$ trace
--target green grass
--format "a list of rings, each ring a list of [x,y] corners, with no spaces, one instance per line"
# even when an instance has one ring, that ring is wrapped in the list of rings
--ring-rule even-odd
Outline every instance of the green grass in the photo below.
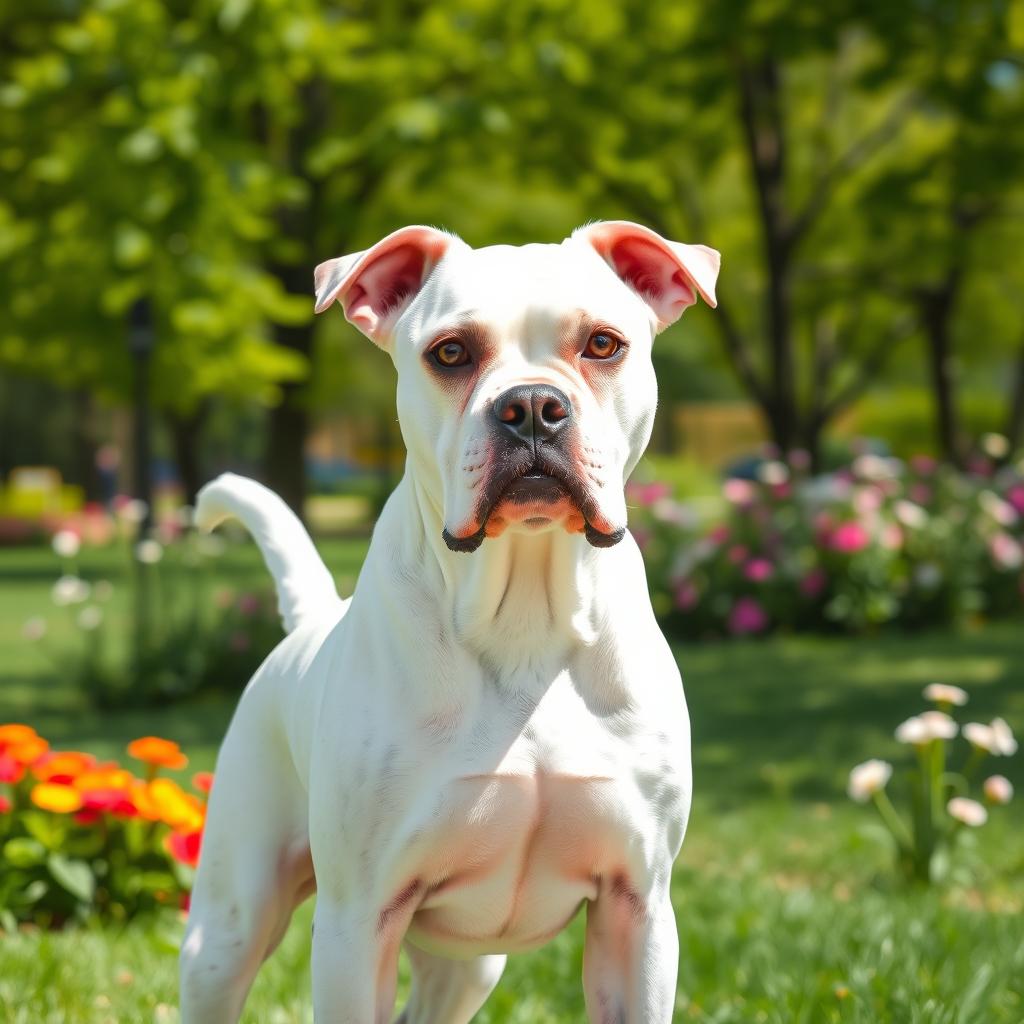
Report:
[[[948,885],[929,891],[905,889],[891,876],[888,847],[869,812],[848,802],[843,790],[849,766],[870,756],[899,758],[892,727],[921,707],[920,688],[929,681],[956,683],[971,691],[970,717],[985,720],[999,712],[1019,729],[1024,723],[1024,627],[1002,625],[966,635],[886,636],[859,640],[775,639],[767,642],[679,647],[694,730],[695,805],[673,888],[681,939],[677,1020],[726,1024],[814,1022],[853,1024],[1020,1024],[1024,1017],[1024,836],[1020,809],[1012,805],[960,847]],[[0,937],[0,1022],[177,1021],[175,947],[181,923],[170,917],[117,930]],[[150,713],[91,713],[63,681],[49,679],[44,654],[20,640],[20,622],[48,606],[51,562],[43,552],[1,553],[0,558],[0,718],[29,720],[56,741],[114,755],[130,737],[153,730],[186,743],[197,767],[209,766],[232,707],[222,697]],[[585,1019],[581,991],[582,921],[544,949],[514,960],[478,1020],[486,1022],[559,1022]],[[269,1024],[311,1020],[308,954],[311,910],[301,909],[281,949],[260,972],[244,1020]],[[323,545],[346,590],[359,563],[360,545],[351,542]],[[251,548],[228,555],[218,570],[240,586],[261,576]],[[1020,757],[994,766],[1024,789]],[[100,563],[86,571],[110,572]]]

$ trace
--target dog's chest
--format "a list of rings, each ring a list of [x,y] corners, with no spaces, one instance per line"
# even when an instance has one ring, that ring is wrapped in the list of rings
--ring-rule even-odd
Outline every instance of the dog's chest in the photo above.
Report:
[[[496,699],[482,709],[465,749],[448,762],[431,797],[420,803],[410,866],[419,887],[420,904],[410,929],[410,938],[427,949],[455,954],[528,948],[546,941],[563,928],[583,900],[594,898],[603,879],[633,874],[638,854],[662,827],[663,815],[674,813],[679,791],[663,768],[668,736],[644,734],[638,744],[637,730],[590,712],[568,680],[561,680],[537,702]]]

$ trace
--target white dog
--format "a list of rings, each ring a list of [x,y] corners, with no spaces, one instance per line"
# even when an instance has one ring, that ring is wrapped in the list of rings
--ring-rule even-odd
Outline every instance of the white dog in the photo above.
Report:
[[[182,1018],[188,1024],[236,1022],[254,974],[282,937],[295,906],[316,891],[312,960],[315,1018],[323,1024],[386,1024],[392,1017],[400,946],[412,961],[412,993],[400,1020],[413,1024],[461,1024],[470,1020],[499,979],[507,953],[533,948],[552,938],[587,904],[584,986],[589,1018],[603,1024],[671,1021],[679,951],[669,879],[686,827],[691,795],[689,722],[679,672],[652,613],[641,556],[626,528],[624,484],[649,440],[656,402],[651,340],[700,295],[712,306],[720,256],[706,247],[673,243],[636,224],[609,221],[584,227],[560,244],[473,249],[454,236],[426,227],[404,227],[368,250],[317,267],[317,311],[339,301],[349,320],[391,355],[398,372],[398,414],[408,453],[406,473],[381,514],[354,596],[343,602],[304,529],[278,498],[255,482],[225,475],[201,493],[196,520],[207,529],[235,515],[252,531],[275,578],[288,635],[261,667],[242,697],[219,757],[182,957]]]

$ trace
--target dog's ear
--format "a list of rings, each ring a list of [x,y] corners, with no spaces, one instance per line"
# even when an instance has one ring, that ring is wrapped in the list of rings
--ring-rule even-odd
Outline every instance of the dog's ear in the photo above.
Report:
[[[715,290],[721,259],[719,252],[707,246],[670,241],[646,227],[628,221],[607,221],[580,227],[572,237],[589,243],[625,283],[634,289],[650,306],[656,314],[660,330],[674,323],[686,308],[695,303],[698,293],[711,308],[717,305]]]
[[[321,313],[337,300],[342,305],[346,318],[363,333],[380,345],[385,346],[400,315],[456,238],[435,228],[423,226],[409,226],[393,232],[368,250],[329,260],[317,266],[314,273],[316,298],[315,313]]]

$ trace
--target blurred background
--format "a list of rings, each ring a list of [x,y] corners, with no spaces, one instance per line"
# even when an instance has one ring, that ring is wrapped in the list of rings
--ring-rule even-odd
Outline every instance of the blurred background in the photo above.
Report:
[[[951,975],[922,966],[917,990],[875,994],[841,951],[813,950],[807,978],[706,979],[719,953],[742,963],[798,955],[770,945],[772,907],[859,933],[868,917],[841,916],[852,891],[870,890],[889,855],[835,809],[857,758],[898,749],[891,731],[929,681],[974,686],[972,712],[1022,723],[1024,549],[1024,5],[1018,0],[787,3],[782,0],[723,0],[711,5],[570,0],[377,0],[2,0],[0,25],[0,721],[29,722],[52,742],[110,755],[136,735],[159,731],[191,749],[194,766],[208,767],[240,689],[280,634],[265,572],[244,536],[195,537],[187,511],[200,484],[227,468],[255,476],[282,495],[308,522],[343,593],[351,591],[377,510],[403,470],[391,362],[333,312],[313,319],[312,267],[413,222],[445,226],[473,245],[560,240],[586,220],[623,218],[724,253],[717,311],[697,306],[655,343],[661,402],[650,451],[630,483],[631,526],[646,555],[655,607],[680,655],[694,718],[699,810],[690,874],[715,873],[719,849],[756,827],[798,838],[771,840],[735,869],[747,898],[704,908],[731,921],[716,940],[684,932],[688,1019],[759,1020],[836,1019],[862,984],[857,1020],[895,1020],[926,998],[948,1008],[976,969],[966,954]],[[1022,907],[1020,820],[975,849],[952,906],[897,912],[880,943],[925,920],[1002,936],[999,957],[1024,935],[989,926]],[[957,1020],[1021,1020],[1020,972],[1007,960]],[[489,1020],[548,1019],[521,994]],[[146,1012],[168,1000],[157,945]],[[89,1020],[97,983],[81,977],[82,1013]],[[918,969],[905,960],[888,964],[893,979]],[[965,922],[964,906],[997,916]],[[792,890],[816,895],[793,911]]]

